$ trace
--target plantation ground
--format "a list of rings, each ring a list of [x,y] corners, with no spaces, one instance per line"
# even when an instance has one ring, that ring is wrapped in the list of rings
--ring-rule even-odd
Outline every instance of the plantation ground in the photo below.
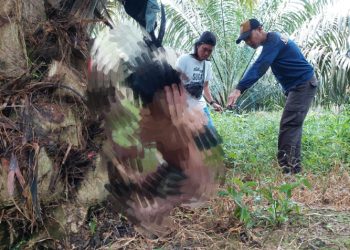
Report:
[[[349,175],[350,165],[350,109],[327,110],[313,109],[305,120],[303,143],[303,156],[304,172],[296,176],[286,176],[281,174],[276,162],[275,155],[279,120],[281,112],[257,112],[239,115],[234,113],[213,114],[214,121],[224,141],[225,160],[227,164],[226,184],[221,187],[220,194],[203,207],[198,209],[176,208],[172,216],[176,226],[173,233],[166,238],[150,240],[144,238],[135,232],[125,219],[112,214],[108,204],[94,209],[82,232],[63,242],[57,242],[58,248],[65,249],[350,249],[350,179]],[[246,227],[234,213],[237,207],[234,197],[226,192],[233,188],[243,197],[242,202],[252,215],[250,227]],[[266,190],[270,187],[276,203],[286,204],[287,208],[296,205],[296,209],[285,210],[279,213],[275,213],[276,217],[272,217],[271,202],[256,202],[262,198],[251,190]],[[290,200],[277,189],[292,183],[299,183],[292,191]],[[242,185],[254,182],[249,195],[244,195]],[[278,218],[286,221],[278,224]],[[309,188],[301,183],[310,183]]]

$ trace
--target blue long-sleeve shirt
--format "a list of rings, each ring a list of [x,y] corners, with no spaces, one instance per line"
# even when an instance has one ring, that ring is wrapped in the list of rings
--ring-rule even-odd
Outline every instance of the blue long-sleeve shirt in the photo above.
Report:
[[[307,61],[297,45],[291,40],[277,32],[268,32],[266,41],[262,44],[263,48],[261,53],[258,58],[248,70],[240,81],[236,88],[242,92],[250,87],[264,75],[268,69],[270,67],[277,80],[281,85],[284,91],[288,91],[295,86],[306,82],[311,79],[314,74],[313,68]]]

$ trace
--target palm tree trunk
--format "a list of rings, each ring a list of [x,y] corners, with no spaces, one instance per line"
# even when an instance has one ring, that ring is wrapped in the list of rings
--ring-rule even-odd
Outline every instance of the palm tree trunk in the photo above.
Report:
[[[96,161],[101,140],[99,124],[89,115],[89,111],[85,105],[86,79],[85,62],[88,55],[89,39],[88,30],[91,26],[95,11],[100,11],[103,1],[65,0],[0,0],[0,157],[0,247],[15,244],[18,238],[34,231],[41,231],[49,216],[58,223],[45,224],[50,233],[50,225],[59,229],[60,236],[77,230],[87,212],[89,206],[105,199],[106,195],[104,185],[107,181],[107,174]],[[83,208],[83,214],[74,213],[79,207]],[[73,213],[59,213],[62,209]]]

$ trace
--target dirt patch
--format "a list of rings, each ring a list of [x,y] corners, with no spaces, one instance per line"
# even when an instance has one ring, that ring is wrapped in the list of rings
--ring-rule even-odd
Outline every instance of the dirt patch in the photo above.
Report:
[[[293,217],[288,224],[286,224],[280,229],[271,229],[260,232],[260,236],[263,240],[262,249],[350,249],[350,230],[348,226],[350,222],[350,212],[340,212],[332,210],[318,209],[313,209],[304,212],[302,215]]]
[[[66,243],[65,247],[79,249],[194,249],[208,248],[219,249],[229,249],[233,246],[241,244],[239,233],[242,228],[242,224],[231,215],[234,204],[228,199],[218,198],[207,203],[204,207],[193,209],[182,207],[176,208],[172,213],[172,219],[174,223],[174,227],[172,233],[162,238],[153,238],[150,235],[137,233],[126,221],[124,217],[115,214],[109,204],[106,208],[100,207],[91,214],[90,221],[86,222],[84,231],[76,235],[70,237],[68,245]],[[93,221],[96,221],[95,233],[92,234]]]
[[[332,209],[340,211],[350,210],[350,178],[349,173],[345,168],[335,167],[332,171],[327,174],[323,176],[310,174],[307,177],[309,181],[312,185],[312,189],[300,189],[296,191],[293,197],[295,200],[308,206],[315,207],[319,207]]]

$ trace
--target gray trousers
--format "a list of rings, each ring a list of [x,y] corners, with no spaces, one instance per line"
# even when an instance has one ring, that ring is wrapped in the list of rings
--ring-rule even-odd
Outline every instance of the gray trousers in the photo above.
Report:
[[[301,148],[302,128],[304,120],[310,107],[316,93],[318,83],[316,78],[314,77],[304,84],[298,85],[289,91],[280,123],[280,127],[278,141],[278,150],[277,157],[279,165],[288,171],[297,171],[301,169],[300,161],[301,163]]]

